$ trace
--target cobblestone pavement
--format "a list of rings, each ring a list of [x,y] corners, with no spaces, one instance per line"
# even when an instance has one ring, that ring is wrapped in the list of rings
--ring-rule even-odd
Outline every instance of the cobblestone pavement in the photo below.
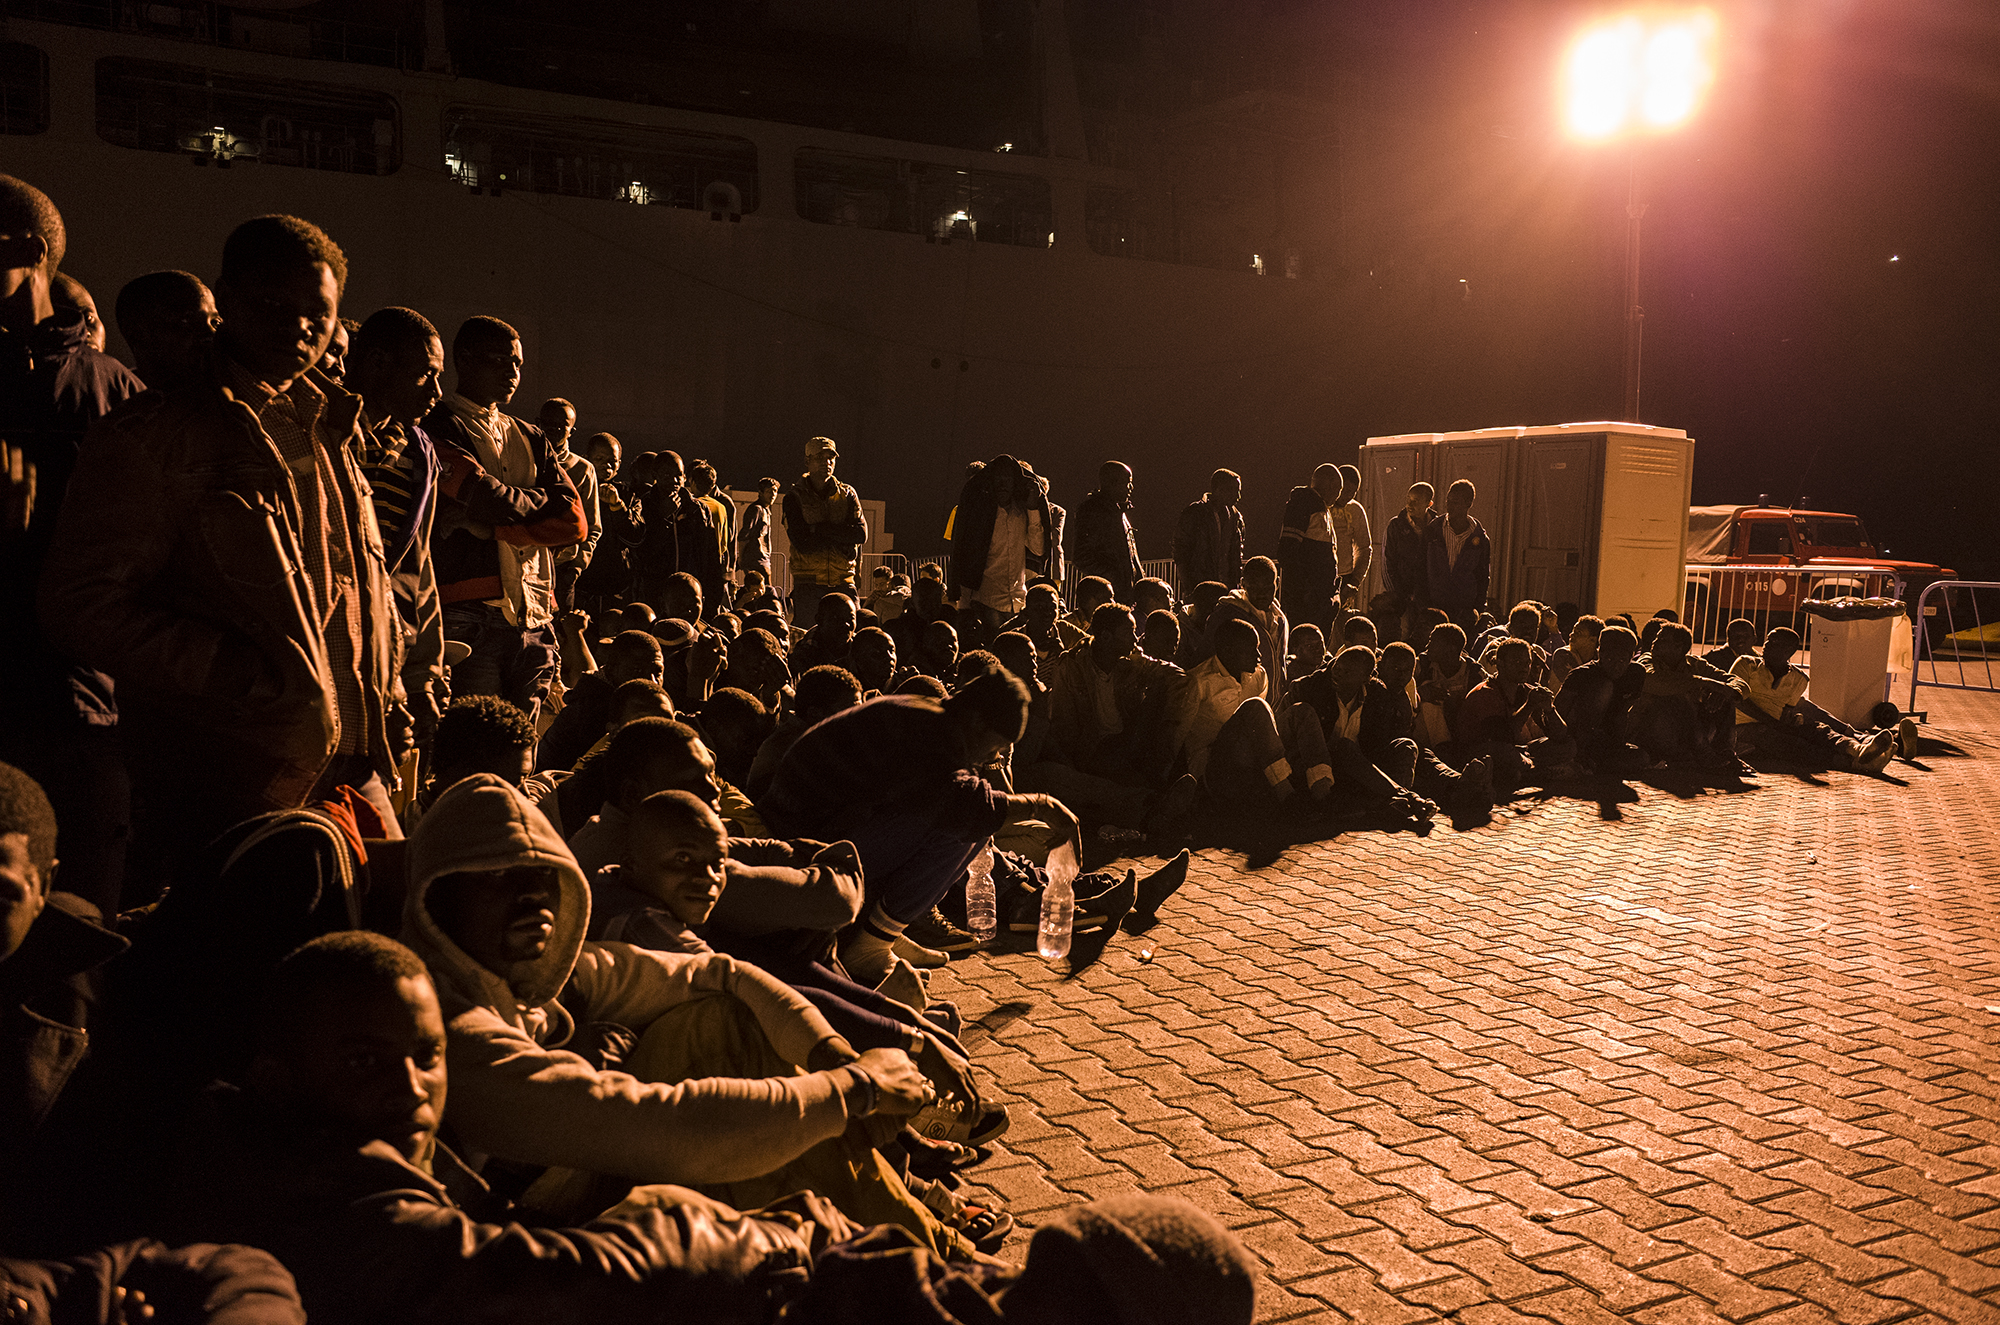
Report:
[[[1836,773],[1812,782],[1766,774],[1750,792],[1676,794],[1648,787],[1618,808],[1568,799],[1528,802],[1471,832],[1345,834],[1248,872],[1239,853],[1204,851],[1162,923],[1142,937],[1123,935],[1076,977],[1030,953],[972,955],[935,976],[932,987],[975,1021],[973,1050],[1015,1119],[990,1161],[971,1174],[1023,1222],[1006,1251],[1020,1256],[1036,1219],[1079,1200],[1137,1189],[1187,1198],[1231,1227],[1265,1264],[1261,1319],[1387,1322],[1867,1322],[2000,1321],[2000,1123],[1993,1029],[2000,1024],[2000,726],[1926,729],[1959,749],[1890,768],[1900,786]]]

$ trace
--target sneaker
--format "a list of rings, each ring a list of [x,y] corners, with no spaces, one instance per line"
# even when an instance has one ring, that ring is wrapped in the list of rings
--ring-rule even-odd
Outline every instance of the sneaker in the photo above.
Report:
[[[949,953],[928,947],[918,942],[906,933],[897,937],[892,950],[897,957],[920,969],[934,969],[946,966],[950,960]]]
[[[977,935],[951,922],[937,907],[933,907],[928,914],[915,920],[906,928],[904,937],[923,947],[948,954],[975,950],[983,945]]]
[[[1903,717],[1896,726],[1898,748],[1902,758],[1910,760],[1915,759],[1918,747],[1919,735],[1918,725],[1913,717]]]

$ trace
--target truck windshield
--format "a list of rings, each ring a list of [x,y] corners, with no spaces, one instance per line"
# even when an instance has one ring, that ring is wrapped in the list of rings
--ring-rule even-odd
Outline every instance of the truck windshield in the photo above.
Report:
[[[1805,526],[1805,535],[1813,546],[1825,548],[1872,548],[1872,543],[1861,521],[1852,517],[1823,517],[1815,519],[1804,519],[1800,522]]]
[[[1758,556],[1788,555],[1792,552],[1788,520],[1778,519],[1749,521],[1747,555]]]

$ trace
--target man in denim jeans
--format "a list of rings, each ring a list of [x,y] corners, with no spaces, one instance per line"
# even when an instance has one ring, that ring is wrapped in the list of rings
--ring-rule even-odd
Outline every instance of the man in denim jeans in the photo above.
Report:
[[[499,695],[534,718],[555,672],[555,549],[582,543],[590,531],[578,492],[541,430],[501,410],[519,386],[523,358],[515,329],[497,318],[475,316],[459,327],[452,349],[458,388],[433,411],[425,425],[438,451],[438,507],[431,543],[446,637],[469,645],[470,655],[452,669],[454,693]]]

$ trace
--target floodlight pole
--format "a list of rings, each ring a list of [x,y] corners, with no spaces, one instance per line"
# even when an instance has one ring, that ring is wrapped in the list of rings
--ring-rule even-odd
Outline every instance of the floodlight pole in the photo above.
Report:
[[[1623,383],[1623,421],[1640,422],[1641,353],[1643,336],[1644,313],[1640,301],[1640,261],[1641,227],[1647,205],[1637,200],[1636,185],[1637,146],[1628,143],[1628,198],[1626,212],[1628,218],[1625,293],[1626,315]]]

